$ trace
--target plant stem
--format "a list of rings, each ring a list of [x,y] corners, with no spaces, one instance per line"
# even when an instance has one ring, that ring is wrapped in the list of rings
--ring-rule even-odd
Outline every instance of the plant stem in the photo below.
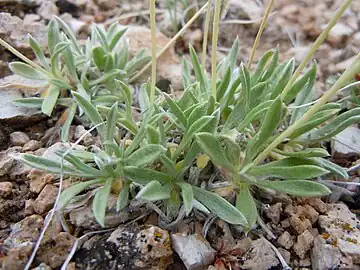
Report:
[[[29,59],[28,58],[13,47],[2,39],[1,37],[0,39],[0,44],[16,56],[26,63],[38,70],[52,77],[52,74],[47,71],[37,64]]]
[[[156,56],[156,59],[160,57],[163,53],[169,49],[173,44],[185,31],[199,16],[206,8],[208,4],[206,3],[188,22],[184,25],[182,29],[180,29],[178,33],[168,42]],[[129,83],[133,83],[136,80],[150,67],[152,63],[150,62],[144,66],[140,71],[129,80]]]
[[[248,169],[256,165],[268,156],[273,149],[279,145],[282,141],[288,137],[297,129],[305,124],[315,113],[319,111],[324,104],[329,101],[331,97],[349,81],[353,79],[354,75],[360,71],[360,52],[356,57],[354,61],[345,71],[342,75],[330,89],[319,99],[317,103],[312,106],[303,116],[292,125],[290,126],[273,141],[266,149],[262,151],[254,161],[245,168]]]
[[[150,103],[153,104],[154,103],[155,95],[156,74],[156,66],[157,62],[156,51],[156,30],[155,9],[155,0],[150,0],[150,11],[151,31],[151,50],[152,56],[151,63],[152,67],[151,78],[151,84],[150,99]]]
[[[274,3],[275,3],[275,0],[270,0],[270,1],[267,7],[263,18],[253,45],[248,63],[248,67],[249,71],[251,69],[251,65],[254,58],[255,52],[259,43],[260,39],[264,29],[266,26],[270,12]]]
[[[281,95],[281,99],[285,99],[284,98],[289,91],[290,91],[291,87],[298,77],[309,61],[313,56],[319,47],[322,43],[327,37],[330,31],[334,26],[348,7],[351,4],[352,0],[346,0],[340,7],[321,34],[320,34],[316,40],[313,44],[310,50],[306,56],[300,64],[286,85]]]
[[[207,5],[207,9],[205,21],[204,35],[203,38],[202,55],[202,66],[205,70],[206,59],[207,51],[207,45],[209,29],[211,13],[211,4],[212,0],[208,0]]]
[[[214,17],[213,22],[213,26],[212,45],[212,95],[216,102],[216,68],[217,70],[216,57],[218,39],[219,24],[220,18],[220,14],[221,0],[216,0],[215,5]]]

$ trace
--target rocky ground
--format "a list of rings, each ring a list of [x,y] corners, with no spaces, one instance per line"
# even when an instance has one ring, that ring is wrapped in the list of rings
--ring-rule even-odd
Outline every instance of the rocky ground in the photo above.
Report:
[[[116,195],[109,200],[106,221],[106,230],[101,230],[92,213],[90,205],[91,195],[84,195],[79,202],[73,204],[65,211],[66,229],[60,216],[55,215],[42,241],[33,265],[37,269],[59,269],[71,253],[75,253],[66,269],[221,269],[283,269],[284,261],[294,269],[360,269],[360,199],[358,187],[351,185],[334,185],[332,195],[327,198],[300,199],[276,193],[256,192],[257,198],[262,202],[261,213],[264,223],[245,236],[241,230],[213,217],[205,217],[199,211],[171,227],[164,226],[149,205],[130,205],[119,213],[115,211]],[[19,97],[40,95],[41,88],[24,88],[21,84],[37,84],[33,80],[26,81],[11,73],[6,65],[17,58],[0,46],[0,167],[0,269],[23,269],[39,236],[48,212],[52,209],[58,190],[59,176],[29,168],[16,159],[17,153],[30,153],[55,159],[55,150],[67,148],[66,144],[60,143],[60,111],[50,118],[40,114],[37,110],[15,106],[11,101]],[[46,48],[46,24],[54,14],[62,17],[81,38],[85,38],[91,23],[107,23],[120,16],[120,24],[130,25],[127,34],[130,52],[134,53],[143,47],[149,48],[151,31],[147,28],[149,15],[139,14],[138,10],[147,10],[148,1],[133,1],[129,2],[114,0],[0,0],[0,37],[31,59],[35,58],[26,40],[29,32]],[[341,1],[278,0],[256,55],[256,59],[267,50],[278,45],[283,59],[294,56],[298,63],[331,16]],[[319,67],[317,88],[319,96],[349,63],[360,47],[360,2],[354,1],[339,23],[332,31],[326,42],[321,46],[316,56]],[[246,61],[259,25],[255,23],[248,24],[249,20],[256,21],[263,14],[263,7],[256,1],[230,0],[221,24],[218,58],[222,58],[229,49],[235,37],[239,36],[241,51],[239,60]],[[158,61],[158,82],[165,87],[170,82],[176,91],[181,91],[181,54],[187,54],[190,42],[197,49],[201,48],[203,30],[202,20],[198,20]],[[332,159],[340,165],[349,168],[359,163],[360,139],[358,126],[353,126],[338,135],[330,144]],[[166,44],[173,33],[166,11],[157,16],[159,29],[158,40],[160,48]],[[88,129],[75,120],[71,128],[70,141],[76,141]],[[82,147],[96,147],[98,138],[90,134],[81,141]],[[349,181],[359,182],[360,171],[353,170]],[[64,179],[64,187],[71,185],[76,179]]]

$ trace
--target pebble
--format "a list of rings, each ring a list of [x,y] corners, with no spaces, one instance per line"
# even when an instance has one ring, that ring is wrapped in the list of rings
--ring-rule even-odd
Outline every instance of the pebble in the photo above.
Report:
[[[0,177],[9,173],[11,169],[14,164],[14,160],[15,162],[13,155],[17,154],[21,151],[21,147],[12,147],[8,149],[0,152]]]
[[[30,140],[29,136],[25,133],[23,132],[17,131],[10,134],[10,141],[13,146],[23,146],[30,141]]]
[[[328,209],[327,208],[327,204],[324,202],[319,198],[309,198],[307,202],[310,205],[318,212],[321,213],[326,213]]]
[[[289,249],[293,246],[294,242],[293,243],[292,237],[288,231],[284,231],[284,233],[277,239],[277,243],[286,249]]]
[[[279,203],[274,204],[269,207],[265,207],[264,209],[265,215],[273,222],[271,223],[278,224],[280,221],[280,215],[282,211],[282,203],[279,202]]]
[[[319,215],[319,213],[310,205],[306,204],[302,206],[297,206],[296,213],[297,214],[300,216],[304,216],[310,220],[313,225],[318,219]]]
[[[172,242],[172,246],[174,250],[179,256],[188,270],[200,270],[205,268],[213,262],[215,258],[216,252],[205,239],[198,235],[193,234],[191,235],[187,235],[173,234],[171,236]]]
[[[310,220],[304,217],[300,217],[297,215],[292,215],[289,220],[291,225],[297,233],[297,234],[301,234],[302,233],[306,230],[312,228],[312,224],[311,224]]]
[[[281,254],[286,262],[287,263],[289,264],[290,262],[291,257],[291,253],[287,250],[283,248],[279,247],[281,248],[278,248],[278,250]]]
[[[307,230],[297,237],[297,241],[294,246],[293,248],[296,254],[302,259],[304,259],[307,252],[309,251],[313,244],[314,238],[310,231]]]
[[[13,184],[10,182],[0,182],[0,197],[5,197],[5,198],[9,196],[12,192]]]
[[[43,189],[36,200],[35,201],[33,205],[34,211],[38,214],[43,214],[50,210],[54,203],[56,199],[58,192],[58,188],[50,184],[47,184]]]
[[[33,151],[38,150],[41,146],[39,141],[35,140],[31,140],[28,142],[24,144],[26,145],[24,145],[22,150],[25,152],[28,151]]]

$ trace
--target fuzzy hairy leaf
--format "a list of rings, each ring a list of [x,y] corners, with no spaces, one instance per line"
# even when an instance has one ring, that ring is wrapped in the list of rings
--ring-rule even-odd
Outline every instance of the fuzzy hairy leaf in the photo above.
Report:
[[[284,151],[277,149],[273,150],[276,152],[284,156],[293,157],[300,157],[304,158],[311,157],[326,157],[331,155],[324,149],[322,148],[308,148],[303,150],[291,152]]]
[[[192,186],[194,195],[194,197],[208,209],[220,218],[227,222],[231,224],[235,224],[242,225],[246,227],[249,225],[244,216],[240,211],[226,200],[218,195],[212,192],[204,190],[204,189]]]
[[[125,184],[119,193],[116,206],[116,211],[118,212],[124,209],[128,203],[129,197],[130,184]]]
[[[146,168],[140,168],[132,166],[125,166],[123,170],[126,177],[134,182],[145,185],[146,184],[153,180],[159,181],[163,183],[170,182],[174,179],[173,178],[172,176],[166,173],[161,172]]]
[[[184,182],[181,182],[177,184],[180,185],[181,189],[181,193],[185,209],[185,212],[187,216],[191,213],[193,207],[193,203],[194,197],[192,186],[188,183]]]
[[[154,201],[168,199],[170,198],[170,190],[167,188],[163,186],[157,181],[151,181],[142,188],[136,196],[136,199],[140,199],[150,201]]]
[[[142,166],[148,164],[152,162],[156,159],[163,153],[167,150],[167,149],[160,145],[150,144],[148,145],[140,148],[124,159],[124,162],[129,165],[134,166]]]
[[[107,201],[110,194],[113,179],[108,179],[103,187],[96,192],[94,198],[92,205],[92,210],[95,218],[99,224],[103,227],[105,227],[105,217],[107,205]]]
[[[190,45],[190,56],[194,71],[196,79],[196,81],[200,83],[200,89],[202,93],[206,93],[209,88],[209,84],[208,79],[205,74],[204,72],[204,68],[201,65],[196,53],[195,49]]]
[[[248,187],[243,187],[241,189],[237,195],[236,204],[236,208],[243,214],[246,219],[248,223],[248,227],[245,229],[248,231],[252,229],[256,222],[258,214],[256,204]]]
[[[34,52],[36,56],[36,57],[44,68],[49,71],[50,71],[50,67],[48,61],[45,56],[43,50],[42,50],[40,45],[38,41],[36,41],[29,33],[29,44]]]
[[[271,189],[295,196],[308,197],[313,197],[324,196],[330,194],[331,192],[326,186],[319,183],[313,181],[301,180],[274,181],[263,180],[256,183],[257,186]]]
[[[51,116],[51,114],[55,105],[57,100],[60,93],[60,89],[59,88],[55,86],[51,86],[46,90],[46,94],[45,94],[41,109],[43,113],[49,116]]]
[[[9,64],[9,68],[10,68],[12,72],[25,78],[31,79],[34,80],[47,80],[47,76],[43,73],[39,71],[27,64],[20,62],[16,62],[16,61]]]

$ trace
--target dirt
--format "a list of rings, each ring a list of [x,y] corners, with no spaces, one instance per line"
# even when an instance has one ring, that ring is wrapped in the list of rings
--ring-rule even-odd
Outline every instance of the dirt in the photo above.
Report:
[[[260,212],[266,228],[260,226],[246,237],[243,232],[219,220],[214,221],[209,228],[206,241],[216,252],[215,260],[211,259],[208,269],[268,269],[281,269],[280,259],[271,246],[276,248],[293,269],[327,269],[331,267],[342,269],[358,269],[360,263],[358,238],[360,233],[359,221],[360,209],[359,189],[355,189],[353,197],[348,197],[350,209],[358,216],[352,214],[346,205],[335,206],[319,198],[307,200],[296,199],[282,194],[256,194],[263,204]],[[54,203],[58,188],[57,178],[22,165],[11,156],[15,153],[34,153],[40,156],[51,146],[60,141],[58,121],[61,113],[61,108],[50,118],[42,114],[28,115],[21,111],[9,119],[0,119],[0,215],[0,265],[5,269],[23,269],[39,234],[44,219]],[[181,232],[185,235],[202,235],[206,219],[197,215],[188,218],[170,232],[154,226],[159,226],[157,216],[153,213],[149,219],[147,215],[135,222],[131,221],[145,211],[137,211],[115,218],[113,211],[108,224],[115,226],[114,231],[91,235],[82,239],[68,269],[186,269],[182,261],[171,245],[170,234]],[[28,32],[39,39],[42,46],[46,47],[46,25],[54,13],[75,25],[79,37],[86,37],[91,22],[106,23],[114,17],[135,12],[135,14],[119,20],[122,25],[135,25],[128,34],[132,45],[132,54],[141,47],[149,48],[148,15],[136,15],[137,10],[148,10],[148,1],[119,1],[61,0],[52,2],[46,1],[9,1],[0,1],[0,15],[0,36],[29,58],[34,58],[26,39]],[[340,1],[277,0],[274,9],[277,13],[271,16],[255,56],[256,61],[267,50],[279,46],[281,61],[294,56],[298,64],[333,13]],[[317,82],[318,96],[329,88],[330,82],[346,68],[354,54],[358,52],[360,45],[360,2],[354,1],[350,10],[343,16],[338,27],[332,32],[316,54],[319,66]],[[73,222],[69,225],[68,232],[63,231],[59,219],[55,223],[47,238],[41,245],[33,267],[46,264],[49,269],[59,269],[74,245],[75,240],[87,233],[99,228],[93,216],[88,217],[88,227],[82,218],[92,211],[88,206],[74,210],[70,217]],[[200,51],[203,32],[203,20],[199,19],[194,24],[161,59],[158,85],[165,90],[171,82],[175,90],[181,90],[181,54],[187,54],[189,43]],[[218,60],[222,58],[229,50],[237,35],[240,41],[239,61],[247,61],[260,23],[246,24],[237,22],[220,24]],[[232,6],[222,21],[256,19],[260,14],[257,8],[244,12],[244,7]],[[166,20],[166,14],[159,14],[157,18],[163,46],[169,41],[173,32]],[[6,63],[18,59],[0,46],[0,78],[11,74]],[[333,160],[341,166],[349,167],[359,160],[359,153],[351,153],[351,156],[342,154],[333,155]],[[75,120],[70,133],[72,142],[87,130]],[[87,148],[96,144],[96,136],[88,135],[81,143]],[[25,89],[17,89],[17,96],[37,95],[32,88],[30,93]],[[151,230],[161,231],[162,238],[156,240],[152,238],[155,233]],[[335,208],[347,213],[351,220],[347,220]],[[5,245],[16,240],[27,245]],[[351,179],[359,178],[360,172],[352,172]],[[143,234],[149,242],[137,243]],[[74,179],[65,179],[64,184],[71,184]],[[157,8],[164,9],[162,0]],[[334,224],[339,225],[334,229],[328,229]],[[21,224],[20,234],[15,234]],[[240,2],[228,1],[234,5]],[[250,5],[258,5],[259,0]],[[211,63],[208,56],[207,67]]]

